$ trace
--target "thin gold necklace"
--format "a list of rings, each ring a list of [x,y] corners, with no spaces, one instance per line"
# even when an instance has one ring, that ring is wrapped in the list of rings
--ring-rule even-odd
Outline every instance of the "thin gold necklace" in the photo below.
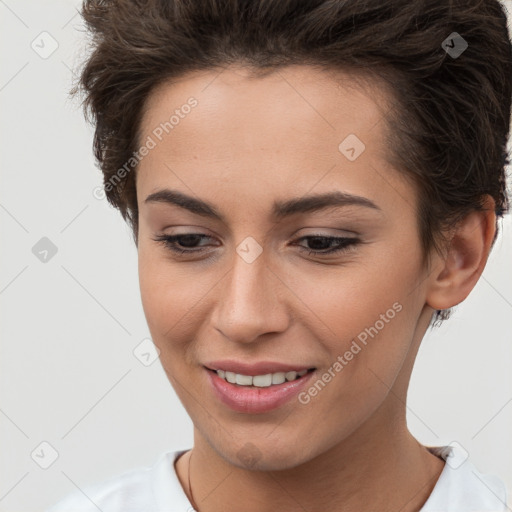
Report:
[[[190,466],[192,454],[192,451],[191,451],[189,459],[188,468],[188,484],[190,495],[190,500],[193,507],[197,512],[199,512],[198,507],[197,507],[193,498],[192,487],[191,489],[190,472]]]

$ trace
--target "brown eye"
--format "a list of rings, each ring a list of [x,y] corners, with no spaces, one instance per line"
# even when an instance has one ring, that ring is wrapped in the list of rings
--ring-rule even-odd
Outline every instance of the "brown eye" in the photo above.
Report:
[[[160,235],[154,238],[153,240],[163,243],[165,247],[179,254],[194,253],[204,252],[204,247],[195,248],[202,239],[208,239],[212,238],[207,235],[199,233],[184,233],[186,234],[172,235]]]
[[[299,241],[308,240],[308,244],[314,248],[299,246],[302,250],[308,251],[308,254],[315,255],[341,253],[353,249],[360,241],[358,238],[334,237],[316,235],[314,236],[308,236],[300,238]],[[335,246],[331,248],[332,244]]]

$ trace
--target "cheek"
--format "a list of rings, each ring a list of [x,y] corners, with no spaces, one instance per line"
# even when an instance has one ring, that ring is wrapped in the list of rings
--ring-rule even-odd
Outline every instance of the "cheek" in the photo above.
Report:
[[[382,258],[373,265],[369,264],[355,272],[337,273],[335,278],[316,279],[313,287],[308,279],[301,280],[301,296],[306,297],[308,305],[321,321],[318,325],[317,338],[322,339],[323,328],[328,327],[328,336],[323,338],[330,360],[335,377],[337,392],[343,394],[339,403],[352,404],[354,408],[362,407],[356,403],[366,394],[367,399],[373,397],[377,402],[385,395],[402,367],[413,339],[417,318],[422,306],[420,294],[410,294],[419,271],[414,259]]]
[[[194,306],[200,298],[200,294],[195,283],[176,266],[162,257],[161,251],[146,247],[141,245],[139,249],[139,281],[142,303],[148,326],[152,334],[154,343],[162,350],[166,348],[164,340],[173,338],[180,339],[180,333],[187,324],[187,315],[192,314]]]
[[[161,249],[141,244],[139,251],[139,283],[143,308],[149,330],[153,341],[160,351],[160,358],[166,371],[174,375],[181,374],[196,363],[197,359],[195,352],[197,346],[194,342],[198,337],[198,331],[208,314],[208,298],[216,292],[216,287],[223,276],[206,271],[202,272],[192,264],[172,262]]]
[[[314,389],[307,390],[312,407],[318,407],[317,414],[330,419],[337,427],[332,430],[331,442],[336,442],[339,435],[348,435],[374,413],[386,399],[406,360],[412,337],[411,324],[411,316],[403,306],[396,301],[395,306],[384,300],[384,307],[375,304],[365,312],[361,312],[356,316],[350,316],[348,308],[344,317],[331,325],[338,336],[336,340],[332,340],[327,348],[330,356],[329,367],[320,369],[319,380],[330,382],[324,385],[313,384]]]
[[[417,270],[413,261],[401,261],[396,254],[375,248],[364,258],[354,259],[338,266],[315,267],[311,265],[302,269],[278,268],[280,274],[293,292],[290,296],[296,305],[299,322],[307,323],[316,330],[319,339],[335,339],[335,345],[330,348],[344,351],[345,346],[355,337],[373,327],[377,323],[378,332],[390,331],[390,324],[401,324],[404,316],[396,310],[403,309],[415,279]],[[377,253],[373,259],[373,253]]]

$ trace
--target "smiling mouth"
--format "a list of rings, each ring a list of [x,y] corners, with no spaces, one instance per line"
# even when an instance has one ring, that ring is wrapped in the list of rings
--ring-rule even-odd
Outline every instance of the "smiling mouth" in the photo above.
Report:
[[[214,370],[205,366],[205,369],[215,374],[226,382],[242,387],[257,387],[262,388],[275,386],[301,379],[303,377],[307,374],[312,372],[317,368],[311,368],[298,371],[277,372],[258,375],[246,375],[219,369],[218,370]]]

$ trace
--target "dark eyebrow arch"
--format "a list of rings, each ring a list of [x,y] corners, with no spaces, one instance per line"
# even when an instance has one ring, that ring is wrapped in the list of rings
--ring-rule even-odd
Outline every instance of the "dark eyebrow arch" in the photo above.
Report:
[[[307,213],[319,211],[331,207],[356,206],[360,206],[382,211],[377,205],[367,198],[337,191],[327,193],[305,196],[288,200],[274,202],[272,210],[272,217],[277,220],[299,213]],[[161,202],[175,205],[188,210],[193,213],[202,216],[215,219],[220,221],[226,223],[224,216],[211,204],[175,190],[167,189],[162,189],[147,196],[144,202]]]

